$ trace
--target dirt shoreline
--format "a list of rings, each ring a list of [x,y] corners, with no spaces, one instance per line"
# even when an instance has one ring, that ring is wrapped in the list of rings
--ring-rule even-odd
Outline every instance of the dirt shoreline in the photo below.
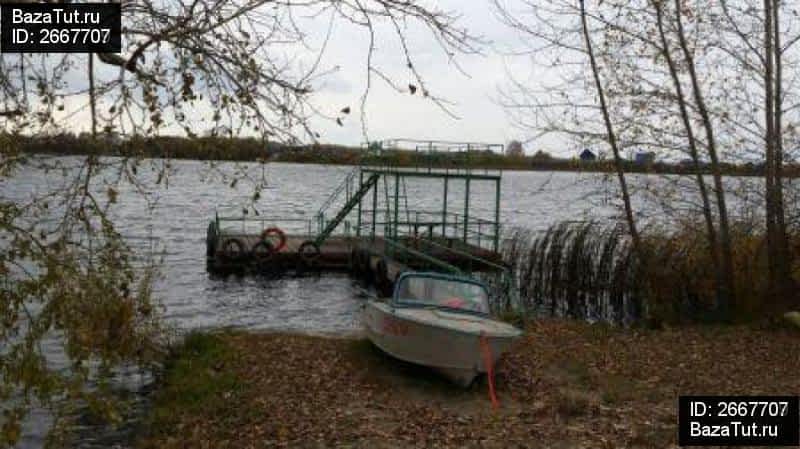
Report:
[[[605,447],[673,447],[677,445],[677,396],[687,394],[797,394],[800,389],[799,331],[791,329],[768,329],[749,326],[696,326],[659,330],[623,329],[550,319],[534,323],[498,365],[496,384],[501,408],[492,410],[484,380],[465,390],[453,386],[426,369],[389,358],[362,339],[259,333],[223,333],[203,336],[177,353],[155,398],[155,406],[147,426],[153,430],[137,443],[140,448],[208,447],[220,448],[315,447],[380,448],[434,447],[472,448]]]

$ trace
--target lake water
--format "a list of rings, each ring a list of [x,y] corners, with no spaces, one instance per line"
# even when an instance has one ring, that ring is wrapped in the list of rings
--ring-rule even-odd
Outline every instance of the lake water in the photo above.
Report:
[[[160,184],[156,184],[157,172],[168,162],[148,159],[138,169],[139,187],[127,181],[119,184],[118,202],[111,211],[121,232],[137,251],[142,261],[164,257],[155,293],[163,305],[166,320],[180,330],[218,328],[231,326],[248,329],[320,333],[349,333],[359,328],[354,315],[364,295],[361,287],[345,275],[329,275],[268,280],[256,277],[214,277],[205,272],[206,228],[218,205],[228,205],[239,211],[250,206],[254,183],[266,185],[254,207],[264,216],[311,217],[327,196],[353,168],[348,167],[290,164],[260,164],[210,163],[194,161],[169,161],[170,168]],[[608,175],[587,173],[503,172],[500,218],[505,228],[520,227],[541,230],[562,220],[606,220],[619,215],[615,178]],[[649,222],[663,221],[673,213],[673,208],[691,213],[694,197],[685,194],[692,181],[686,178],[632,175],[629,179],[638,191],[636,206]],[[49,158],[65,168],[45,174],[39,170],[24,169],[0,186],[2,200],[20,201],[70,182],[82,157]],[[438,210],[441,206],[441,184],[429,180],[407,185],[409,202],[415,208]],[[473,183],[471,214],[493,218],[494,185]],[[26,425],[22,448],[40,448],[48,414],[38,409]],[[82,432],[81,447],[106,447],[103,431],[90,427]],[[114,181],[117,172],[109,168],[98,175],[95,188],[104,192],[103,180]],[[746,200],[732,196],[734,214],[750,214]],[[677,199],[665,207],[645,192],[658,192],[661,197],[674,194]],[[451,183],[449,195],[456,202],[463,197],[463,184]],[[132,371],[126,383],[137,385],[148,381]],[[733,186],[758,180],[728,180]],[[242,178],[232,187],[232,177]]]

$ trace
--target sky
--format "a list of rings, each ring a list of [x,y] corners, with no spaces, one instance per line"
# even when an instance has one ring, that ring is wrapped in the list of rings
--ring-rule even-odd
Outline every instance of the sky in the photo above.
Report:
[[[510,123],[503,109],[498,103],[498,90],[506,83],[508,70],[526,70],[519,59],[507,55],[505,50],[513,45],[518,36],[498,20],[489,1],[438,0],[437,7],[461,14],[461,24],[490,43],[477,55],[456,55],[456,61],[461,70],[454,65],[440,49],[427,32],[411,27],[407,33],[415,61],[432,94],[453,103],[450,109],[454,117],[441,110],[436,104],[420,95],[400,94],[375,77],[366,103],[367,135],[372,141],[390,138],[409,138],[504,143],[512,139],[522,138]],[[368,46],[363,30],[354,30],[346,24],[338,22],[322,64],[341,68],[326,80],[315,95],[315,103],[322,107],[331,106],[337,110],[350,105],[354,112],[344,122],[344,127],[328,121],[316,121],[323,140],[339,143],[356,144],[365,141],[358,111],[366,83],[365,59]],[[402,54],[388,34],[384,33],[376,58],[381,68],[401,87],[413,82]]]
[[[520,130],[501,104],[502,90],[513,91],[512,79],[521,83],[530,94],[523,102],[549,102],[548,96],[565,92],[551,87],[559,83],[581,93],[576,97],[573,91],[568,101],[579,104],[594,102],[592,86],[572,82],[573,72],[587,65],[583,58],[571,60],[559,50],[553,66],[548,68],[547,57],[538,52],[535,59],[527,52],[544,44],[529,38],[525,40],[519,33],[502,22],[492,0],[414,0],[433,10],[449,11],[458,15],[457,27],[466,29],[485,43],[478,54],[455,54],[456,65],[445,53],[428,30],[413,20],[400,23],[416,68],[423,78],[430,93],[451,103],[448,113],[418,91],[414,96],[406,90],[410,83],[417,84],[406,64],[406,58],[394,30],[387,21],[377,27],[376,49],[372,63],[405,92],[398,92],[374,75],[363,113],[360,108],[367,84],[368,30],[339,17],[335,22],[330,39],[326,41],[329,18],[327,13],[310,17],[309,7],[292,7],[295,23],[306,34],[307,48],[294,43],[282,43],[270,48],[269,60],[277,65],[286,60],[308,67],[312,65],[326,42],[316,73],[327,74],[314,79],[309,101],[320,114],[311,118],[309,124],[322,144],[360,145],[367,141],[398,139],[464,141],[506,144],[512,140],[522,140],[529,155],[541,150],[557,156],[576,156],[587,145],[601,155],[609,151],[592,143],[580,144],[580,137],[551,133],[544,135],[541,122],[562,120],[561,109],[556,109],[547,119],[522,112],[530,128]],[[76,131],[87,131],[90,127],[88,101],[84,93],[67,99],[60,122]],[[563,115],[570,124],[590,134],[605,131],[598,120],[584,120],[587,108],[564,108]],[[202,135],[210,130],[214,106],[206,103],[197,106],[201,111],[187,119],[193,131]],[[542,8],[531,9],[531,0],[495,0],[502,2],[515,17],[525,22],[532,12],[541,13]],[[86,69],[77,69],[70,72],[66,81],[74,91],[86,92]],[[96,69],[97,78],[116,79],[121,68],[100,64]],[[162,134],[182,135],[184,130],[176,126],[162,130]],[[85,55],[78,55],[82,60],[75,67],[86,68]],[[342,108],[350,108],[350,115],[341,115]],[[341,125],[333,119],[338,116],[342,119]],[[313,1],[307,4],[329,4]]]
[[[512,126],[498,100],[499,90],[508,80],[509,70],[520,74],[531,69],[525,60],[507,55],[519,36],[499,21],[490,0],[429,0],[424,4],[460,15],[458,24],[485,41],[480,54],[460,54],[455,57],[458,67],[445,54],[428,31],[410,22],[404,31],[416,66],[432,95],[442,98],[449,102],[450,115],[421,94],[399,93],[374,76],[366,103],[366,124],[362,127],[360,107],[367,82],[366,63],[369,36],[366,31],[341,19],[336,21],[321,60],[318,72],[331,72],[315,82],[311,103],[326,115],[336,116],[342,108],[350,106],[352,113],[345,117],[341,126],[332,120],[319,117],[312,119],[311,125],[320,135],[319,142],[359,146],[368,139],[372,141],[399,138],[482,142],[504,144],[511,140],[524,140],[525,136]],[[404,87],[413,81],[398,40],[387,25],[379,29],[374,62],[397,85]],[[68,100],[61,122],[79,132],[90,130],[90,117],[85,96],[77,96]],[[300,26],[309,33],[308,42],[314,51],[321,48],[325,37],[328,17],[309,18],[298,12]],[[86,84],[85,73],[79,70],[71,72],[67,81],[74,86]],[[98,79],[104,75],[116,77],[118,68],[97,64],[96,68]],[[317,52],[304,49],[294,56],[309,63],[316,58]],[[206,129],[208,124],[198,123],[198,129]],[[176,128],[169,134],[183,134]]]
[[[456,54],[454,64],[427,30],[411,21],[403,25],[412,58],[430,93],[449,102],[449,114],[419,93],[398,92],[374,75],[365,106],[366,123],[362,124],[361,103],[367,84],[367,59],[369,36],[366,30],[339,18],[335,23],[316,72],[327,74],[314,82],[310,102],[327,117],[313,117],[310,123],[322,143],[360,145],[365,142],[400,138],[505,144],[512,140],[527,141],[526,131],[515,128],[500,103],[500,90],[509,85],[510,73],[517,79],[537,80],[531,73],[534,68],[527,56],[511,56],[512,51],[524,47],[519,35],[500,21],[491,0],[421,0],[425,5],[459,15],[458,26],[481,38],[480,54]],[[378,31],[373,62],[395,85],[406,88],[413,80],[399,42],[392,28],[385,24]],[[295,18],[307,36],[309,48],[279,49],[277,55],[311,65],[325,39],[329,16],[307,17],[300,11]],[[79,95],[66,100],[60,123],[78,132],[90,130],[90,119],[87,96]],[[529,155],[541,149],[554,154],[569,155],[575,152],[554,140],[524,145]],[[73,70],[68,74],[67,83],[84,91],[87,82],[84,70]],[[198,114],[192,125],[200,134],[212,126],[207,121],[212,114],[210,109],[204,114]],[[119,68],[97,63],[96,78],[119,76]],[[163,130],[162,134],[183,135],[183,130],[176,128]],[[344,117],[339,111],[348,106],[352,112]],[[343,117],[341,126],[329,117]],[[85,68],[85,60],[76,66]]]

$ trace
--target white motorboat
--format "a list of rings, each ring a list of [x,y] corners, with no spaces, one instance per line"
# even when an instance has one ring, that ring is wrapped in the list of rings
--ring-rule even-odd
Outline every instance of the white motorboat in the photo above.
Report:
[[[437,273],[412,272],[402,274],[396,283],[394,293],[391,298],[369,300],[364,307],[363,320],[368,338],[380,349],[396,358],[417,364],[429,366],[459,385],[469,386],[477,375],[488,371],[488,364],[494,365],[500,356],[523,332],[512,325],[492,319],[489,314],[488,292],[485,286],[475,280]]]

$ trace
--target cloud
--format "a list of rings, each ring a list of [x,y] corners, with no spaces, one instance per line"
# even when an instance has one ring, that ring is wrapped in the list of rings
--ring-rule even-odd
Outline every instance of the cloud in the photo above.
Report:
[[[457,55],[455,62],[449,59],[429,32],[417,24],[402,24],[416,68],[424,79],[431,94],[446,100],[455,118],[421,95],[421,88],[414,96],[407,92],[408,84],[416,82],[406,64],[405,55],[392,27],[384,22],[377,31],[376,46],[373,62],[391,81],[407,91],[399,93],[376,76],[372,76],[370,89],[365,105],[366,128],[370,139],[375,140],[397,137],[429,139],[478,141],[502,143],[521,136],[510,124],[503,109],[495,100],[498,87],[505,81],[508,59],[487,45],[482,54]],[[369,45],[369,35],[366,30],[343,20],[336,21],[326,42],[330,16],[297,19],[308,35],[311,48],[295,47],[285,51],[293,51],[298,66],[307,68],[317,64],[317,72],[326,74],[312,80],[314,90],[311,101],[322,116],[312,118],[312,125],[321,135],[320,141],[343,144],[359,144],[363,141],[361,101],[367,85],[366,61]],[[436,4],[439,8],[460,14],[460,24],[495,45],[506,43],[517,37],[495,18],[490,2],[468,2],[456,0],[440,0]],[[79,130],[88,130],[88,112],[80,111],[70,117],[70,124]],[[85,85],[85,79],[81,70],[75,69],[69,76],[71,87]],[[98,64],[99,76],[115,76],[117,69]],[[65,115],[80,108],[80,97],[69,100]],[[344,117],[340,112],[346,105],[353,111]],[[335,117],[343,117],[343,127],[335,122]],[[317,62],[317,52],[324,47],[325,51]],[[210,106],[202,105],[200,111],[210,111]]]
[[[486,46],[483,54],[457,55],[455,62],[450,60],[427,31],[417,26],[410,25],[404,30],[415,66],[424,79],[431,94],[453,103],[447,107],[459,118],[454,118],[417,92],[414,96],[407,92],[398,93],[377,76],[373,76],[365,108],[366,125],[369,138],[375,140],[397,137],[484,141],[501,143],[515,137],[516,131],[511,127],[503,110],[494,99],[498,87],[505,79],[505,57]],[[346,104],[354,108],[342,127],[332,121],[320,120],[313,121],[325,141],[334,140],[340,143],[357,144],[364,140],[359,118],[361,114],[361,98],[367,85],[366,57],[369,46],[368,35],[364,30],[339,23],[329,42],[322,64],[338,68],[332,88],[322,88],[316,92],[314,102],[320,109],[332,113]],[[489,2],[439,1],[441,9],[457,11],[461,16],[461,25],[491,42],[510,39],[513,34],[494,17]],[[392,30],[382,29],[377,34],[374,63],[395,85],[404,88],[410,83],[416,83],[406,65],[404,53]],[[341,89],[340,80],[344,81],[349,90]]]

